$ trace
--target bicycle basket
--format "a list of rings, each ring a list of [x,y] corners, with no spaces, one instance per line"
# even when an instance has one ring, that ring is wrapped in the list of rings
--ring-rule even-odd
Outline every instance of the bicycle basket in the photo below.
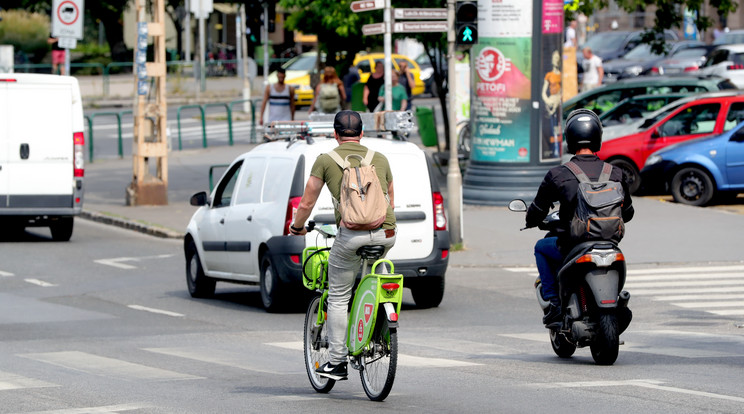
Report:
[[[322,287],[326,282],[326,277],[328,265],[328,259],[330,248],[317,246],[304,248],[302,256],[302,277],[303,285],[308,289],[313,291]]]

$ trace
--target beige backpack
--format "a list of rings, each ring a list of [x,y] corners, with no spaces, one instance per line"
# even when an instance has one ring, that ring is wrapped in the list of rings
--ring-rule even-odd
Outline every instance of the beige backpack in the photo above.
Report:
[[[375,167],[371,162],[375,152],[369,149],[364,158],[357,154],[350,154],[344,160],[336,151],[331,151],[327,154],[343,169],[343,176],[340,191],[340,200],[333,199],[334,207],[341,213],[341,225],[352,230],[370,230],[380,228],[385,219],[389,202],[387,197],[384,193],[377,175]],[[358,167],[351,167],[349,158],[357,158],[360,162]]]

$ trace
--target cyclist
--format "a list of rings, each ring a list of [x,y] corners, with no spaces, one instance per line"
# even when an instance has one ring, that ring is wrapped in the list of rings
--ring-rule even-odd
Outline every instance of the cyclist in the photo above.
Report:
[[[356,231],[345,228],[338,210],[334,211],[338,230],[336,239],[330,253],[328,274],[329,290],[327,312],[327,321],[329,329],[329,361],[316,370],[320,376],[336,380],[347,380],[347,349],[345,343],[347,327],[347,311],[356,276],[361,266],[361,257],[356,254],[359,248],[366,245],[383,245],[387,251],[394,245],[396,238],[396,223],[393,211],[394,205],[393,176],[387,158],[376,151],[372,161],[375,166],[380,183],[389,200],[389,205],[385,219],[381,227],[373,230]],[[339,201],[343,170],[328,154],[321,154],[314,163],[302,198],[296,212],[294,222],[289,226],[292,235],[304,235],[307,231],[304,226],[317,200],[323,186],[326,185],[334,198]],[[340,146],[334,150],[344,159],[350,154],[357,154],[363,157],[367,154],[368,149],[359,143],[362,136],[362,121],[360,115],[354,111],[345,110],[336,114],[334,121],[334,136]]]
[[[547,325],[561,320],[560,301],[555,283],[556,275],[567,253],[574,247],[569,236],[569,227],[576,208],[579,181],[567,167],[562,165],[553,168],[547,173],[537,192],[535,199],[528,209],[526,216],[526,227],[535,227],[545,218],[555,202],[561,203],[559,213],[561,224],[557,237],[547,237],[539,240],[535,246],[536,263],[541,281],[543,298],[551,303],[547,310],[542,322]],[[590,110],[579,109],[574,111],[568,116],[564,133],[569,153],[576,154],[571,160],[583,170],[590,180],[597,180],[602,170],[604,163],[595,153],[600,150],[602,141],[602,125],[597,115]],[[634,214],[627,178],[620,168],[612,168],[610,180],[622,183],[625,196],[622,209],[622,217],[624,222],[630,221]]]

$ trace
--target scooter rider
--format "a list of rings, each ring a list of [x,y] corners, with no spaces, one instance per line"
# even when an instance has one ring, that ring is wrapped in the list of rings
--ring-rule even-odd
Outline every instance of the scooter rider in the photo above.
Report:
[[[547,173],[537,192],[535,199],[528,209],[526,216],[526,227],[536,227],[547,216],[555,202],[559,202],[560,226],[557,237],[547,237],[539,240],[535,246],[536,263],[541,281],[543,298],[550,303],[542,322],[547,325],[561,320],[561,309],[556,282],[556,276],[566,255],[574,245],[569,236],[569,225],[576,209],[579,181],[566,166],[562,165],[553,168]],[[577,164],[591,180],[598,180],[604,163],[595,153],[600,150],[602,141],[602,124],[595,113],[586,109],[579,109],[572,112],[567,119],[564,134],[569,153],[576,155],[570,160]],[[624,222],[630,221],[635,214],[626,178],[621,169],[614,167],[609,180],[621,183],[625,194],[622,210],[622,218]]]

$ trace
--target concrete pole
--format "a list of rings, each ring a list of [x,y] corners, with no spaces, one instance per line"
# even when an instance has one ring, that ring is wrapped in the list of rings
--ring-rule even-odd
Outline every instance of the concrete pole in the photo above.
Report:
[[[247,44],[247,40],[245,22],[246,22],[245,5],[240,5],[240,11],[241,25],[239,29],[240,31],[240,42],[241,46],[239,52],[241,56],[241,67],[242,71],[241,76],[243,83],[243,93],[242,91],[243,100],[247,100],[251,98],[251,85],[252,81],[248,74]],[[247,113],[251,107],[249,102],[243,102],[243,112]]]
[[[268,4],[264,2],[263,27],[262,25],[263,35],[263,53],[264,57],[263,68],[263,79],[264,86],[268,85],[269,69],[270,64],[269,59],[269,53],[268,49],[269,45],[268,35],[269,37],[268,24],[269,17],[268,14]]]
[[[71,76],[70,67],[70,59],[71,49],[67,48],[65,48],[65,50],[64,68],[66,76]]]
[[[389,111],[393,109],[392,104],[392,61],[391,57],[392,51],[392,35],[391,0],[385,0],[384,13],[384,25],[385,29],[384,34],[384,96],[384,106],[385,110]]]
[[[203,93],[206,89],[206,61],[205,63],[206,57],[205,18],[203,8],[203,0],[199,0],[199,37],[200,55],[198,60],[200,67],[200,85],[199,90]]]
[[[184,28],[186,36],[184,43],[184,60],[187,62],[191,62],[192,44],[192,40],[191,17],[190,2],[193,0],[185,0],[186,14],[184,20]]]
[[[455,32],[454,28],[455,20],[455,0],[448,0],[448,25],[450,29],[447,34],[448,46],[448,100],[447,105],[448,109],[449,127],[448,133],[450,150],[449,155],[447,179],[450,239],[452,244],[458,244],[463,242],[462,225],[462,178],[459,166],[456,121],[456,83]]]

